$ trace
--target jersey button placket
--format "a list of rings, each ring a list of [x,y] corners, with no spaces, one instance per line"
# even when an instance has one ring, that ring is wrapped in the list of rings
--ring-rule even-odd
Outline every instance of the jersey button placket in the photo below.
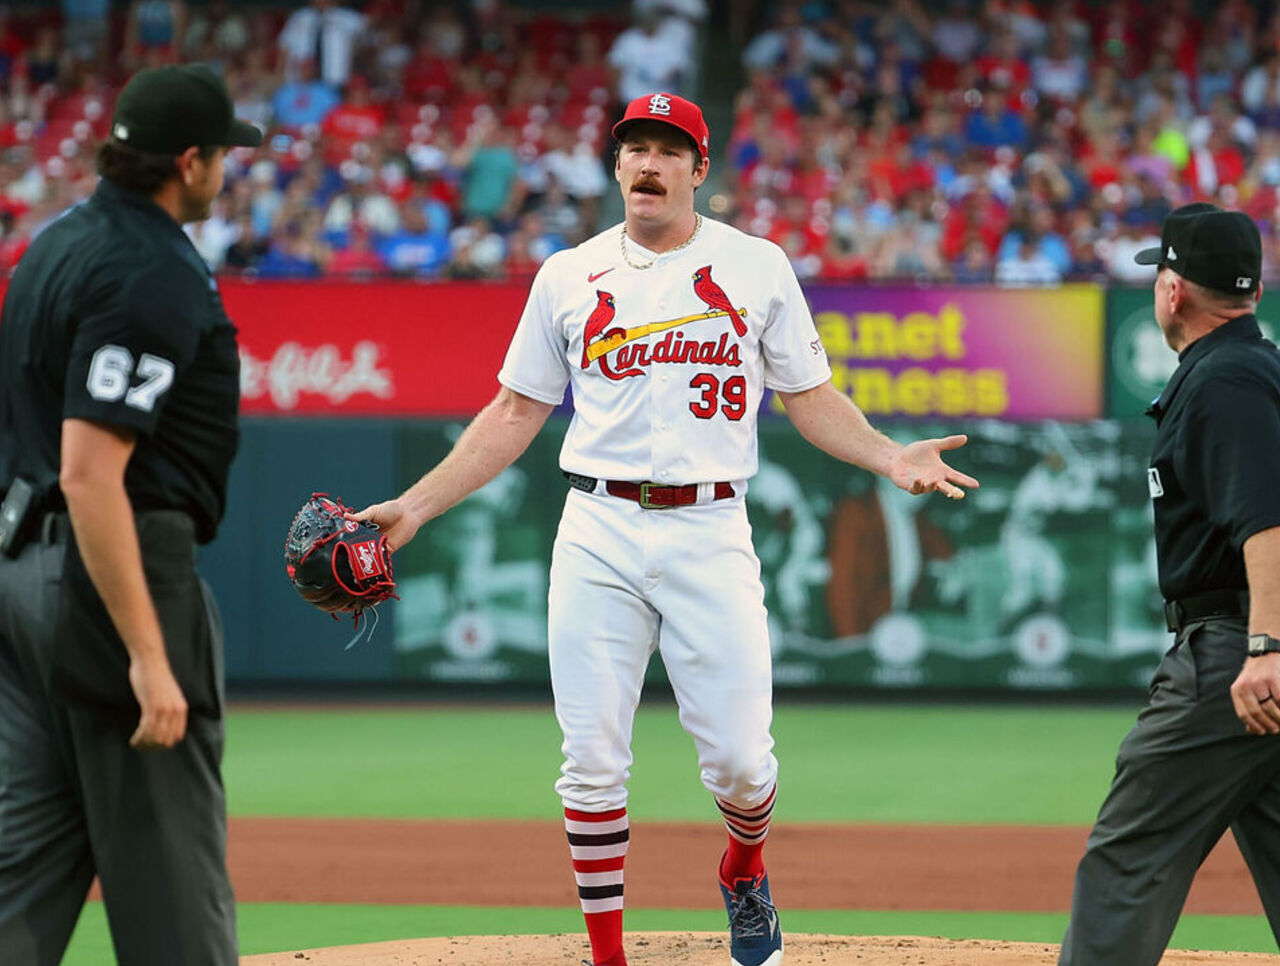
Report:
[[[666,483],[677,482],[672,475],[672,465],[675,460],[673,449],[676,435],[664,415],[660,406],[655,404],[653,417],[651,421],[652,431],[651,451],[655,482]]]
[[[651,362],[648,373],[651,428],[650,450],[654,481],[662,483],[676,482],[672,476],[670,466],[675,444],[671,418],[668,409],[672,392],[670,368],[667,364]],[[650,320],[658,322],[667,319],[665,299],[650,303]],[[651,360],[655,347],[665,333],[650,333],[646,340]]]

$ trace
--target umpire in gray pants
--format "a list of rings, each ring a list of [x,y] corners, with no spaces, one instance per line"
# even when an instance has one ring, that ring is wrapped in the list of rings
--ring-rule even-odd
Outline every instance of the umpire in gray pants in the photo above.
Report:
[[[239,366],[235,334],[211,275],[180,226],[205,217],[222,187],[227,146],[258,144],[261,132],[235,120],[226,85],[207,68],[184,66],[142,71],[120,93],[110,134],[96,158],[102,178],[92,197],[43,229],[22,258],[8,288],[0,321],[0,733],[0,961],[7,966],[54,966],[61,960],[95,873],[99,878],[119,966],[231,966],[238,961],[234,900],[225,862],[226,808],[221,773],[223,745],[221,632],[212,598],[195,568],[195,547],[212,539],[224,510],[229,469],[238,445]]]
[[[1147,480],[1153,502],[1159,578],[1168,627],[1176,637],[1152,679],[1147,705],[1119,748],[1115,775],[1077,871],[1071,915],[1060,956],[1062,966],[1154,966],[1161,960],[1198,867],[1230,827],[1253,875],[1273,932],[1280,943],[1280,611],[1280,351],[1262,336],[1254,313],[1261,294],[1261,240],[1250,217],[1199,203],[1174,210],[1163,225],[1161,246],[1138,254],[1139,263],[1157,265],[1154,312],[1169,346],[1179,354],[1179,365],[1150,411],[1158,428]]]

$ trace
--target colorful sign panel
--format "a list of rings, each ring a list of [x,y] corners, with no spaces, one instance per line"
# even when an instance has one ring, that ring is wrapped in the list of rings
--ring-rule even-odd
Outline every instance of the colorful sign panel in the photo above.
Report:
[[[832,366],[836,383],[870,416],[1029,419],[1089,419],[1101,416],[1103,385],[1103,292],[1094,285],[1071,285],[1037,290],[952,287],[858,287],[813,285],[805,289]]]
[[[1106,356],[1107,384],[1107,415],[1114,417],[1133,417],[1142,415],[1153,400],[1157,398],[1179,363],[1177,354],[1167,345],[1155,316],[1153,294],[1150,287],[1137,288],[1116,288],[1107,290],[1107,352]],[[1280,318],[1264,297],[1259,306],[1259,324],[1264,334],[1275,342],[1280,333]]]
[[[1177,355],[1166,344],[1154,314],[1153,294],[1150,287],[1112,289],[1107,292],[1107,415],[1118,417],[1140,417],[1162,390],[1178,363]]]
[[[286,283],[221,280],[220,287],[228,313],[238,327],[241,350],[242,409],[246,414],[432,416],[472,415],[481,409],[499,389],[496,376],[528,293],[528,285],[475,283],[425,284],[406,282],[349,283],[337,282]]]
[[[950,288],[813,286],[806,289],[837,383],[871,417],[1039,419],[1090,419],[1102,414],[1103,292],[1093,285],[1069,285],[1049,290]],[[228,311],[240,329],[245,413],[448,416],[473,414],[487,403],[497,389],[496,374],[528,293],[527,283],[256,283],[224,279],[221,286]]]
[[[219,287],[241,343],[243,411],[248,414],[454,417],[477,413],[497,391],[496,375],[528,294],[528,283],[312,282],[259,282],[221,278]],[[1104,289],[1080,283],[1045,289],[812,285],[804,289],[833,367],[834,382],[871,417],[1038,419],[1083,420],[1103,415]],[[1110,381],[1113,401],[1126,398],[1115,390],[1128,365],[1143,385],[1128,391],[1138,400],[1150,387],[1157,366],[1145,360],[1159,354],[1158,333],[1145,332],[1138,347],[1113,340],[1110,363],[1119,373]],[[1132,413],[1137,403],[1128,399],[1112,414]],[[769,398],[765,412],[782,413],[780,401]]]

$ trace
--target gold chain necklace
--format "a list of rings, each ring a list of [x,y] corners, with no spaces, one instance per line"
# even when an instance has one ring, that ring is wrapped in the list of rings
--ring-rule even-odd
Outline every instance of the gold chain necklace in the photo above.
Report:
[[[665,252],[660,253],[647,263],[643,264],[637,264],[630,259],[627,249],[627,235],[625,221],[622,227],[620,237],[620,248],[624,262],[633,269],[644,270],[651,268],[662,255],[677,252],[689,246],[696,238],[701,228],[702,220],[700,213],[695,212],[695,228],[687,240],[678,246]]]

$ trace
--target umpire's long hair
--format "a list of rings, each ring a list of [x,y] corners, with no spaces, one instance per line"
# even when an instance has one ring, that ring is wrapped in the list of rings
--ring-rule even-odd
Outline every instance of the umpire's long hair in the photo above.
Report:
[[[168,180],[178,174],[175,155],[142,152],[109,137],[99,146],[96,156],[96,169],[99,175],[122,187],[150,196],[155,194]],[[206,161],[212,158],[218,149],[214,146],[200,147],[200,157]]]

